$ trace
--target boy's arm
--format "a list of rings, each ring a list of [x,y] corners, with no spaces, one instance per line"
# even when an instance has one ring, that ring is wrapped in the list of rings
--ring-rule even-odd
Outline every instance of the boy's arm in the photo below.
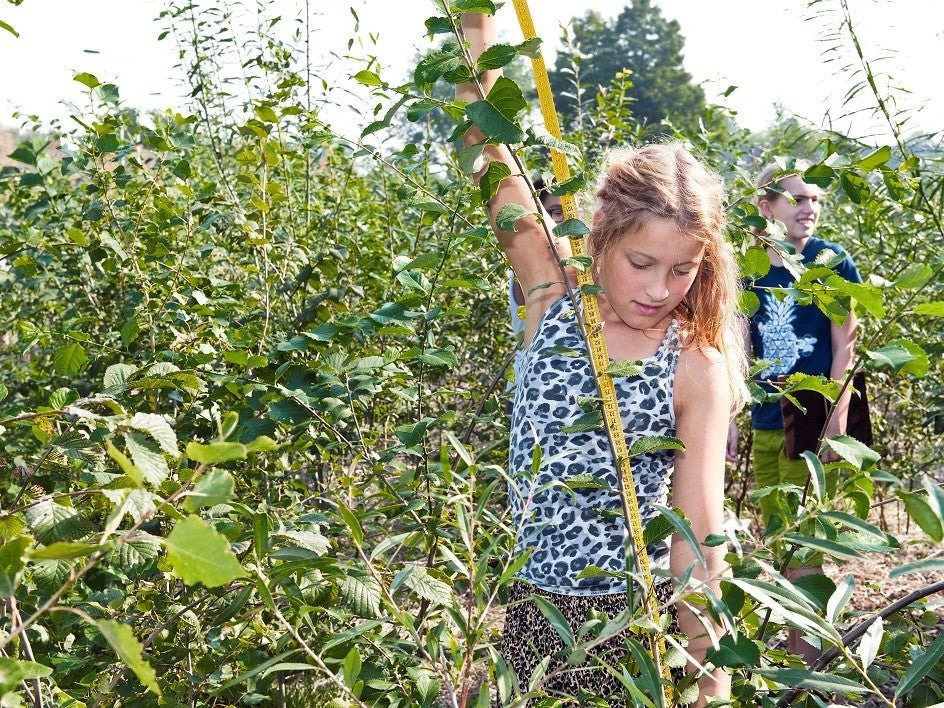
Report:
[[[844,382],[853,363],[858,320],[854,312],[850,312],[845,321],[842,325],[830,324],[832,360],[830,377],[837,382]],[[826,438],[846,433],[849,406],[852,390],[850,385],[842,394],[835,405],[825,432]],[[836,461],[839,457],[831,450],[827,450],[822,457],[827,462]]]

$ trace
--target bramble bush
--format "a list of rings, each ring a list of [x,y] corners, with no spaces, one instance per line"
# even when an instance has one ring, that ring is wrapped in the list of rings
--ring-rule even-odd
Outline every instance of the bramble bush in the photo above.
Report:
[[[485,225],[481,194],[468,179],[474,156],[420,137],[403,141],[391,128],[404,118],[429,136],[462,130],[468,107],[444,98],[442,87],[468,77],[459,35],[420,62],[411,80],[393,85],[369,62],[355,77],[371,94],[375,119],[356,137],[323,122],[305,27],[266,17],[237,37],[238,16],[201,3],[174,3],[163,16],[193,83],[193,112],[141,116],[121,107],[118,87],[79,73],[94,106],[70,132],[37,130],[22,140],[0,173],[4,378],[0,393],[4,477],[0,489],[0,592],[4,601],[0,687],[2,705],[469,705],[518,704],[540,695],[545,673],[580,666],[592,644],[626,627],[636,667],[615,667],[634,706],[659,704],[659,678],[643,645],[655,627],[642,615],[592,620],[578,637],[562,626],[568,656],[516,682],[496,651],[503,598],[517,568],[505,495],[505,364],[514,344],[507,330],[506,269]],[[857,364],[871,375],[878,442],[872,451],[846,438],[827,442],[841,455],[836,492],[826,490],[823,466],[812,457],[810,486],[765,491],[785,496],[796,517],[765,531],[750,521],[758,489],[741,497],[726,538],[732,570],[721,597],[705,597],[681,579],[676,596],[713,615],[727,630],[710,659],[733,673],[735,705],[824,705],[834,695],[924,707],[944,700],[944,640],[937,631],[942,583],[930,584],[879,613],[862,613],[848,602],[857,579],[811,576],[792,583],[780,574],[790,559],[821,552],[840,563],[869,553],[894,555],[902,543],[871,515],[876,504],[900,503],[930,545],[942,541],[940,316],[944,315],[940,152],[916,150],[889,115],[893,138],[888,146],[864,145],[842,136],[772,129],[765,154],[722,106],[710,106],[696,134],[675,133],[724,176],[730,188],[730,231],[747,278],[761,274],[770,264],[749,233],[758,224],[751,177],[771,155],[812,157],[808,176],[830,194],[821,230],[848,246],[868,281],[856,286],[817,266],[806,271],[793,296],[811,299],[838,319],[853,308],[863,322]],[[600,147],[676,130],[635,123],[622,76],[582,116],[565,148],[577,176],[593,174]],[[546,170],[547,144],[521,95],[488,95],[480,129],[500,141],[512,127],[529,170]],[[790,626],[823,643],[824,658],[809,669],[777,641]],[[426,32],[450,35],[460,9],[489,9],[484,2],[439,3]],[[938,550],[924,561],[896,568],[895,574],[944,571]],[[835,384],[798,376],[785,392],[811,387],[836,396]],[[669,511],[652,534],[691,531]],[[504,44],[492,54],[500,64],[534,48]],[[667,635],[670,664],[684,658],[684,638]],[[750,478],[744,466],[732,470],[732,483]],[[243,67],[236,83],[226,67]]]

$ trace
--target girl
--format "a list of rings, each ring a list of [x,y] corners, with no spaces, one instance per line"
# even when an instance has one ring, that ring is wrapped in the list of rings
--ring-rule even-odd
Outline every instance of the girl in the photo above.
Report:
[[[621,415],[629,445],[643,436],[674,435],[684,442],[684,452],[658,451],[634,457],[632,467],[643,523],[658,515],[652,504],[666,504],[671,481],[672,505],[684,511],[698,539],[722,532],[726,433],[731,413],[744,400],[744,354],[737,313],[738,279],[732,251],[723,239],[724,221],[721,184],[679,144],[666,144],[612,153],[605,167],[589,240],[606,344],[612,359],[642,361],[643,374],[615,379]],[[495,218],[504,205],[516,204],[535,209],[530,185],[504,145],[486,145],[485,159],[504,163],[512,170],[488,205],[492,227],[521,284],[526,300],[524,355],[514,401],[510,447],[511,502],[518,554],[531,552],[511,593],[501,650],[525,690],[538,661],[564,648],[555,632],[530,598],[537,593],[558,607],[576,632],[592,608],[614,614],[626,606],[624,538],[627,534],[620,510],[618,473],[604,430],[566,432],[583,413],[580,400],[598,395],[576,319],[583,316],[579,301],[576,314],[544,225],[530,216],[520,219],[511,233],[499,228]],[[678,538],[649,552],[663,602],[672,593],[672,580],[694,564],[694,577],[715,593],[724,568],[724,547],[704,548],[705,566],[686,543]],[[573,696],[585,689],[620,700],[620,683],[605,670],[569,670],[561,662],[550,664],[544,691]],[[463,15],[462,28],[474,59],[497,39],[494,18],[478,13]],[[701,663],[711,640],[694,614],[680,605],[676,614],[680,629],[690,637],[688,651]],[[729,695],[729,677],[720,669],[699,679],[700,701]],[[565,486],[569,478],[590,474],[603,482],[603,489]],[[471,102],[482,98],[474,83],[457,87],[457,98]],[[463,137],[467,144],[481,143],[485,136],[474,126]],[[486,93],[500,75],[492,70],[479,78]],[[612,572],[578,577],[590,565]],[[533,471],[531,459],[538,446],[542,463]],[[619,636],[601,649],[621,646]],[[580,357],[566,356],[565,349],[579,350]],[[620,658],[606,653],[607,664]]]

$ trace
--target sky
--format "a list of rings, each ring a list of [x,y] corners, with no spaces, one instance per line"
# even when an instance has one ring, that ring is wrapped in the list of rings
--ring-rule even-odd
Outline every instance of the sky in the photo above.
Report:
[[[838,42],[823,42],[823,34],[835,26],[840,1],[824,0],[810,8],[801,0],[654,0],[666,17],[679,21],[685,41],[685,67],[712,100],[737,111],[739,124],[758,131],[771,123],[778,105],[816,126],[829,127],[882,143],[880,127],[842,102],[851,80],[839,71],[854,58],[847,35],[843,33],[839,52],[825,53]],[[56,118],[69,127],[67,102],[82,108],[87,103],[83,87],[71,78],[79,71],[118,84],[123,102],[142,109],[178,108],[185,105],[176,45],[171,37],[157,41],[167,22],[156,19],[166,5],[165,0],[24,0],[20,6],[0,4],[0,19],[14,26],[20,37],[0,31],[0,65],[6,67],[0,80],[0,123],[17,127],[14,111],[37,115],[45,122]],[[937,0],[847,0],[861,42],[880,70],[909,92],[899,94],[900,106],[910,113],[909,131],[936,131],[944,128],[944,84],[935,75],[944,55],[944,3]],[[346,96],[352,74],[365,66],[351,57],[375,56],[384,79],[395,83],[405,78],[417,51],[430,46],[424,35],[423,19],[436,13],[431,0],[311,0],[312,41],[320,76]],[[613,18],[629,0],[533,0],[530,4],[549,64],[555,52],[561,24],[591,9]],[[498,14],[504,40],[521,40],[510,1]],[[304,4],[299,0],[269,0],[268,6],[292,18]],[[370,121],[370,117],[339,113],[336,120],[352,126]],[[720,94],[731,85],[738,88],[725,99]]]

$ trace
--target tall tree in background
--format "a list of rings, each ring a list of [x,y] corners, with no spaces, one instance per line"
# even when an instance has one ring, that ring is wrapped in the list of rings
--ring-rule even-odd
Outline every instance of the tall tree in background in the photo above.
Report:
[[[684,40],[677,21],[664,18],[660,9],[649,0],[634,0],[612,21],[593,11],[573,20],[569,45],[559,53],[551,79],[560,110],[571,121],[578,115],[578,94],[575,81],[579,83],[579,102],[591,101],[600,87],[607,88],[618,74],[629,69],[632,86],[627,92],[632,101],[632,113],[637,120],[651,125],[669,117],[677,126],[684,128],[694,127],[705,106],[705,94],[683,67]]]

